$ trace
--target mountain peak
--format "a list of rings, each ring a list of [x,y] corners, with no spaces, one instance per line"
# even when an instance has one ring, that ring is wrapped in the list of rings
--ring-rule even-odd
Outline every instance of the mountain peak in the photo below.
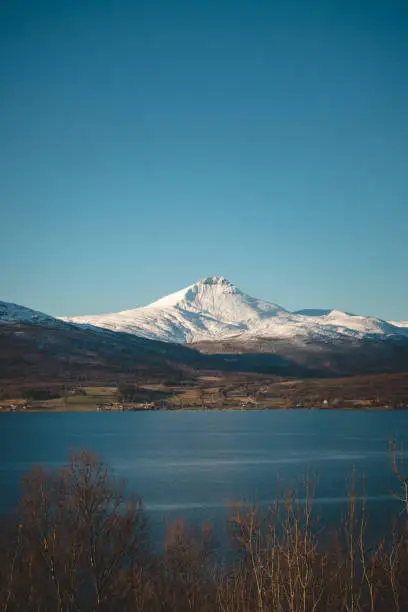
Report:
[[[149,309],[152,308],[175,307],[190,310],[210,312],[214,313],[214,308],[219,315],[220,301],[223,301],[229,297],[244,295],[237,287],[224,277],[218,276],[208,276],[189,286],[183,289],[157,300],[145,307]]]
[[[205,278],[200,280],[197,284],[202,285],[208,285],[233,286],[233,285],[229,280],[222,276],[209,276]]]

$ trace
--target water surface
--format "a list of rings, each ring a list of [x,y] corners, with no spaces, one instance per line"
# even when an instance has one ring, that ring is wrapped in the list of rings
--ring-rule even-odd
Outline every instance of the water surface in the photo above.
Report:
[[[369,509],[374,523],[379,524],[392,512],[399,513],[398,503],[392,495],[398,488],[391,471],[388,450],[389,439],[395,436],[408,443],[408,412],[365,411],[361,412],[291,410],[287,411],[225,411],[114,413],[8,413],[0,415],[0,510],[7,511],[14,507],[18,498],[22,476],[32,465],[39,464],[57,468],[66,460],[69,449],[87,449],[100,453],[118,475],[125,478],[131,491],[141,495],[153,524],[158,525],[182,515],[193,521],[208,519],[219,525],[225,518],[227,504],[238,499],[255,500],[265,506],[274,500],[277,488],[295,484],[309,474],[317,479],[316,499],[318,511],[324,520],[338,521],[345,507],[347,488],[353,469],[364,477]]]

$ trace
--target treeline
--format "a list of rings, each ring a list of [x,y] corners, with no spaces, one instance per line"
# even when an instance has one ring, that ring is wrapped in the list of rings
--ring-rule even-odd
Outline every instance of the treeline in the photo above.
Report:
[[[163,400],[168,397],[169,393],[164,391],[148,389],[140,386],[125,384],[120,383],[117,388],[117,396],[120,402],[147,402],[157,400]]]
[[[53,611],[188,612],[242,612],[399,611],[408,610],[408,532],[403,521],[375,545],[367,537],[367,517],[363,506],[357,503],[357,486],[351,488],[347,518],[332,539],[317,530],[313,520],[310,485],[306,484],[302,502],[289,492],[264,514],[255,507],[238,507],[230,514],[230,560],[222,562],[209,524],[196,529],[183,522],[169,526],[161,554],[153,553],[149,541],[148,523],[140,498],[126,498],[123,485],[112,477],[107,466],[95,456],[84,452],[70,457],[68,465],[56,473],[35,468],[26,476],[17,520],[2,523],[0,562],[0,608],[4,611]],[[393,448],[393,469],[401,485],[403,509],[408,509],[407,483],[397,454]]]
[[[23,390],[22,394],[27,400],[42,401],[61,397],[60,393],[53,389],[43,388],[34,388],[28,389]]]

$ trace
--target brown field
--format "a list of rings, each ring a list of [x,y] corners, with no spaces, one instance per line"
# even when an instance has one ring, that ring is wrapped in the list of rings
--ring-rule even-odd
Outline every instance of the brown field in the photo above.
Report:
[[[26,390],[22,388],[15,390],[12,397],[0,399],[0,409],[7,410],[13,409],[68,411],[87,411],[111,409],[122,409],[126,410],[147,409],[273,409],[309,408],[318,409],[403,409],[408,407],[408,372],[397,374],[369,375],[341,378],[309,379],[286,379],[275,376],[248,374],[236,374],[201,376],[195,379],[152,383],[129,379],[125,385],[136,392],[131,399],[121,396],[121,386],[113,385],[90,385],[84,386],[72,384],[60,385],[54,389],[56,396],[41,400],[24,399]]]

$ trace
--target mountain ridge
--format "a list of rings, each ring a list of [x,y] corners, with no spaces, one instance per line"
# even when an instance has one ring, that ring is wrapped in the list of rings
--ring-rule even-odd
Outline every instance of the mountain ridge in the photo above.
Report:
[[[160,341],[186,344],[214,340],[238,338],[244,341],[256,338],[272,338],[296,340],[321,340],[334,341],[346,338],[364,339],[370,337],[383,338],[408,334],[407,325],[393,323],[374,317],[367,317],[333,309],[308,309],[292,312],[277,304],[249,296],[224,277],[209,276],[183,289],[155,301],[145,306],[102,315],[89,315],[60,318],[66,322],[82,325],[86,325],[133,334]]]
[[[16,304],[0,302],[0,379],[3,385],[38,383],[42,381],[80,380],[84,377],[110,384],[121,377],[143,380],[163,380],[173,376],[196,376],[198,372],[256,372],[261,374],[298,377],[351,375],[364,373],[408,371],[408,328],[398,328],[378,319],[354,316],[340,311],[314,311],[314,316],[304,316],[289,312],[281,306],[248,296],[224,279],[211,277],[155,302],[147,308],[124,311],[124,321],[116,314],[111,314],[113,330],[104,328],[105,318],[96,325],[86,322],[65,321]],[[167,337],[178,333],[178,342],[163,341],[158,335]],[[140,331],[140,321],[149,327],[150,339]],[[351,321],[356,329],[344,328]]]

